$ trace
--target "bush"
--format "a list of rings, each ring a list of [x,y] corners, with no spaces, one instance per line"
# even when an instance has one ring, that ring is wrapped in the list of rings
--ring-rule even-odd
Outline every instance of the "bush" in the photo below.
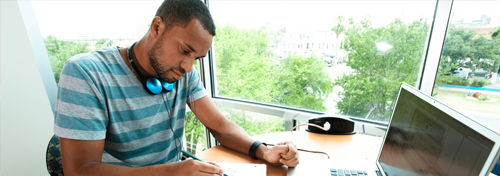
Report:
[[[477,98],[477,99],[481,101],[486,101],[490,99],[487,95],[482,95]]]
[[[471,97],[473,94],[473,92],[469,90],[465,92],[465,96],[467,97]]]
[[[486,85],[487,83],[487,81],[483,79],[474,79],[474,80],[471,84],[471,86],[478,87],[482,87]]]
[[[436,80],[436,84],[441,85],[447,84],[448,85],[455,85],[468,86],[470,85],[470,81],[466,80],[465,79],[454,76],[438,76]]]

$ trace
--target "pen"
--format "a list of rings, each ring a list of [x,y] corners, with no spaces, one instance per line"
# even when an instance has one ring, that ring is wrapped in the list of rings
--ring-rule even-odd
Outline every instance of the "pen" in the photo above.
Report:
[[[183,155],[185,155],[189,157],[199,161],[204,162],[204,161],[196,157],[190,153],[186,151],[182,150]],[[224,176],[229,176],[226,174],[224,174]]]

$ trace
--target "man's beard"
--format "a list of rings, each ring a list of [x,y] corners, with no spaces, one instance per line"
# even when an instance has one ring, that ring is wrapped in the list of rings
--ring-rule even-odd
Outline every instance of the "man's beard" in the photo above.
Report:
[[[161,36],[160,39],[155,42],[153,46],[148,52],[149,59],[152,66],[159,77],[158,79],[165,82],[172,83],[176,81],[178,81],[173,78],[168,77],[169,73],[175,69],[176,70],[181,74],[185,74],[185,70],[181,68],[173,66],[168,66],[168,68],[166,69],[161,69],[163,65],[158,62],[159,58],[159,57],[163,57],[165,54],[163,50],[162,51],[163,40],[163,36]],[[176,73],[171,73],[174,74]]]

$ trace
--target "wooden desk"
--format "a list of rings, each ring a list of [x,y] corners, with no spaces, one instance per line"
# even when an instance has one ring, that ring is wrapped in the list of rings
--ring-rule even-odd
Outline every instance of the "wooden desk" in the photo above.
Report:
[[[254,136],[254,138],[260,141],[271,144],[275,144],[286,140],[290,140],[296,144],[298,148],[307,150],[318,151],[327,152],[331,159],[340,159],[358,161],[362,161],[366,160],[375,162],[377,158],[382,142],[382,138],[360,134],[348,135],[329,135],[319,134],[302,131],[273,133]],[[248,163],[267,164],[267,176],[283,176],[287,174],[287,166],[277,167],[273,166],[261,160],[253,160],[248,156],[231,150],[220,145],[206,150],[196,155],[199,158],[206,161],[213,161],[221,163]],[[327,158],[325,155],[305,152],[299,152],[300,158]]]

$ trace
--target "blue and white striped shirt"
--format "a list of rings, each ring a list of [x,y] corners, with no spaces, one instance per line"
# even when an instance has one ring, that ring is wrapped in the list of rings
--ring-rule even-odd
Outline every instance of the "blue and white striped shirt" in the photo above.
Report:
[[[184,120],[186,104],[206,96],[207,94],[201,83],[199,74],[194,67],[192,72],[188,73],[177,82],[176,88],[170,92],[165,91],[157,95],[150,95],[123,60],[118,49],[114,46],[104,49],[74,56],[65,63],[60,76],[58,94],[56,105],[54,131],[57,136],[65,138],[83,140],[100,140],[105,139],[105,144],[102,162],[106,163],[136,167],[180,161],[184,126]],[[171,126],[176,136],[172,134]]]

